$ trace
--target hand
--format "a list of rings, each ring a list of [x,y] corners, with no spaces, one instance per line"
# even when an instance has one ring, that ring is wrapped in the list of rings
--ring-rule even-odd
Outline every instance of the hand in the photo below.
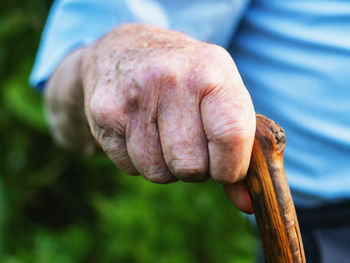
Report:
[[[127,173],[134,175],[141,174],[147,179],[156,183],[167,183],[179,180],[191,182],[198,182],[211,178],[224,185],[231,199],[237,207],[243,211],[250,212],[252,207],[246,190],[240,181],[245,177],[249,163],[255,129],[255,114],[250,97],[230,56],[223,48],[197,41],[183,34],[150,26],[130,24],[121,26],[110,32],[94,44],[72,54],[79,69],[66,89],[70,92],[75,89],[83,94],[86,118],[93,136],[115,165]],[[69,75],[73,74],[65,69],[73,64],[69,57],[58,68],[48,84],[47,99],[49,116],[54,119],[50,105],[56,98],[60,68]],[[58,125],[51,121],[54,131],[60,134],[61,141],[74,143],[66,137],[62,128],[67,126],[63,123]],[[71,121],[66,129],[81,134]],[[61,103],[65,115],[70,115],[67,104]],[[87,129],[82,126],[85,134]]]

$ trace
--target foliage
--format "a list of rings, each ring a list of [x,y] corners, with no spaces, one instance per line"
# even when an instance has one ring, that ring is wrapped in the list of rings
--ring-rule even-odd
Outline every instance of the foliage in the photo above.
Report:
[[[0,191],[0,262],[9,263],[60,263],[93,262],[105,263],[116,262],[158,262],[162,263],[209,262],[252,262],[256,242],[247,224],[224,195],[220,186],[212,182],[197,184],[178,183],[169,185],[154,185],[139,177],[130,177],[117,170],[102,153],[89,157],[77,157],[54,146],[49,135],[42,107],[42,96],[29,87],[27,82],[45,18],[50,5],[49,0],[2,0],[0,18]]]

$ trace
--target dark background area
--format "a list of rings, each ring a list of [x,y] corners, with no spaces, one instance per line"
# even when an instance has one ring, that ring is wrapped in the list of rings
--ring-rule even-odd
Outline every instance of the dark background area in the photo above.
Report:
[[[169,185],[158,185],[150,183],[140,177],[130,177],[117,170],[102,153],[89,157],[79,157],[56,147],[50,138],[44,114],[41,95],[29,87],[28,79],[42,30],[51,2],[46,0],[1,0],[0,11],[0,263],[60,263],[93,262],[99,263],[120,262],[132,263],[137,262],[177,263],[196,262],[252,262],[256,243],[249,226],[225,196],[221,186],[211,181],[201,184],[176,183]]]

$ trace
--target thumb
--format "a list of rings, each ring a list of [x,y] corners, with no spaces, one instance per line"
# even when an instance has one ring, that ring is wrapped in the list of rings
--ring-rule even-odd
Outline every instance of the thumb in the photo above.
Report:
[[[237,183],[229,185],[224,185],[224,189],[230,200],[239,210],[248,214],[252,214],[253,210],[250,197],[243,181]]]

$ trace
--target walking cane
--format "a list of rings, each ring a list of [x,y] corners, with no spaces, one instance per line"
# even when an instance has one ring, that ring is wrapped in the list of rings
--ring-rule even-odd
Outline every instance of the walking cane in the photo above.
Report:
[[[256,115],[257,120],[256,131],[251,160],[247,176],[245,182],[251,199],[254,212],[262,241],[262,246],[266,263],[306,263],[303,247],[299,226],[289,187],[285,175],[283,163],[283,154],[285,143],[285,135],[283,129],[273,121],[261,115]]]

